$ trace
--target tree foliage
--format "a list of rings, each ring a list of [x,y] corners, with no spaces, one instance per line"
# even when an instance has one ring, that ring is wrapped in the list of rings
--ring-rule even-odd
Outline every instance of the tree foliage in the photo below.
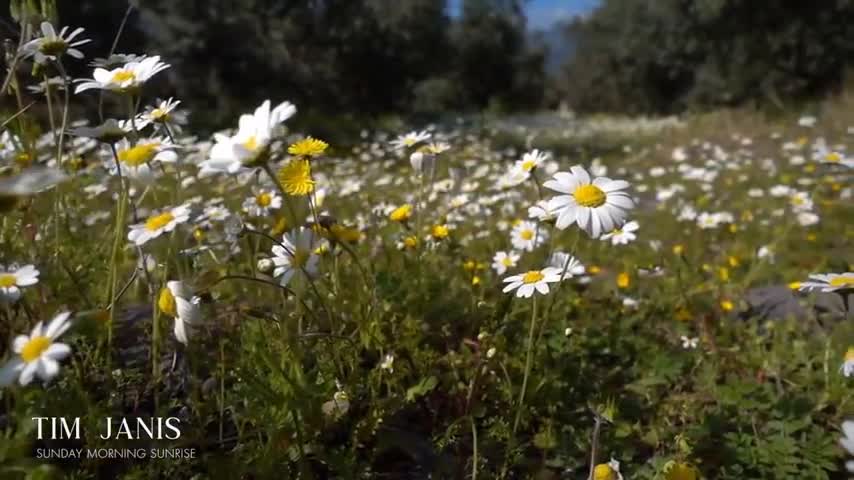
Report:
[[[636,112],[673,112],[696,106],[738,105],[748,102],[769,102],[780,106],[791,100],[819,94],[840,85],[854,49],[854,1],[838,0],[816,3],[797,0],[634,0],[605,0],[588,20],[577,21],[568,28],[578,43],[577,55],[566,65],[563,87],[572,104],[581,110],[614,110]]]

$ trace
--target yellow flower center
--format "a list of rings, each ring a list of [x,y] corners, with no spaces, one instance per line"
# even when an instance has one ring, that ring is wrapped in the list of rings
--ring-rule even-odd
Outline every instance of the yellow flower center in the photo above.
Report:
[[[540,271],[536,271],[532,270],[524,274],[522,279],[523,283],[527,284],[531,284],[536,283],[544,279],[544,275]]]
[[[168,114],[165,110],[160,108],[155,108],[157,109],[152,110],[150,114],[150,116],[153,120],[157,121],[161,121],[169,119],[168,118]]]
[[[29,363],[38,359],[42,354],[45,351],[49,348],[52,342],[50,338],[45,336],[38,336],[28,341],[21,351],[20,355],[24,362]]]
[[[328,146],[327,142],[310,137],[299,141],[289,146],[288,151],[291,155],[309,157],[318,156],[324,153]]]
[[[582,206],[592,208],[598,207],[604,204],[606,200],[606,196],[605,192],[595,185],[591,184],[583,185],[577,188],[573,194],[574,197],[577,203]]]
[[[135,75],[133,71],[121,69],[114,73],[111,79],[111,83],[123,83],[135,80]]]
[[[39,49],[43,54],[51,56],[58,56],[63,54],[67,50],[68,44],[63,40],[58,38],[55,40],[42,42]]]
[[[174,215],[170,212],[166,212],[150,217],[145,223],[145,229],[149,231],[156,231],[166,226],[175,219]]]
[[[177,317],[176,301],[174,296],[168,288],[163,288],[160,293],[158,300],[158,307],[163,313],[173,317]]]
[[[0,288],[6,288],[11,287],[16,285],[17,279],[15,275],[6,273],[8,274],[0,274]]]
[[[630,284],[630,277],[628,273],[624,272],[623,272],[618,275],[617,280],[617,284],[619,288],[628,288]]]
[[[407,220],[411,217],[412,211],[412,206],[409,204],[405,204],[393,210],[389,217],[391,221],[401,222]]]
[[[501,261],[501,264],[505,266],[505,267],[509,267],[513,266],[513,262],[512,258],[508,257],[504,257]]]
[[[836,287],[854,286],[854,276],[841,276],[828,281],[829,285]]]
[[[617,478],[615,471],[607,464],[598,464],[594,469],[593,476],[594,480],[616,480]]]
[[[259,145],[258,138],[254,135],[252,135],[242,143],[243,147],[251,152],[253,152],[258,149]]]
[[[271,205],[272,199],[272,195],[266,192],[256,195],[255,199],[258,206],[263,207],[267,207]]]
[[[848,362],[854,362],[854,347],[849,347],[845,355],[845,361]]]
[[[520,237],[524,240],[531,240],[534,238],[535,232],[531,230],[524,230],[520,232]]]
[[[535,166],[536,168],[536,162],[532,160],[527,160],[522,162],[522,169],[527,172],[531,171]]]
[[[838,153],[834,152],[831,152],[827,154],[825,158],[827,162],[836,163],[840,162],[841,158],[841,157]]]
[[[118,152],[118,157],[121,162],[132,167],[138,167],[151,161],[157,153],[157,149],[161,144],[154,142],[152,143],[142,143],[128,149],[125,149]]]

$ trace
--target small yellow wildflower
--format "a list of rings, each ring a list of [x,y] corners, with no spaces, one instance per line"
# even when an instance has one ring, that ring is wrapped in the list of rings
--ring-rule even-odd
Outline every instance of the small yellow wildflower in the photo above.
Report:
[[[698,470],[692,465],[688,463],[672,461],[665,464],[663,469],[664,475],[664,480],[698,480],[700,477]]]
[[[481,281],[481,278],[478,276],[476,275],[472,277],[472,282],[471,282],[473,286],[477,286],[480,285]]]
[[[617,277],[617,286],[620,288],[624,289],[629,287],[631,282],[630,275],[626,272],[621,272]]]
[[[594,467],[593,478],[595,480],[617,480],[618,478],[616,471],[608,464],[599,464]]]
[[[161,290],[158,300],[158,307],[161,312],[172,317],[177,317],[177,313],[176,302],[175,298],[171,292],[168,288],[164,287]]]
[[[796,281],[788,283],[788,287],[789,289],[795,291],[799,290],[801,286],[801,282],[797,281]]]
[[[587,268],[587,272],[591,275],[595,275],[601,272],[601,268],[595,265],[592,265]]]
[[[288,195],[299,196],[304,196],[310,194],[314,189],[314,182],[311,176],[311,169],[309,161],[301,159],[297,159],[292,161],[280,169],[277,176],[282,187]]]
[[[684,246],[681,244],[677,244],[673,246],[672,251],[674,255],[681,256],[684,252]]]
[[[437,240],[441,240],[445,239],[449,236],[450,232],[449,228],[445,225],[433,225],[431,232],[432,237]]]
[[[397,222],[405,222],[411,218],[413,208],[411,204],[404,204],[392,211],[389,216],[390,220]]]
[[[721,300],[720,305],[722,309],[726,312],[728,312],[732,311],[735,307],[734,303],[727,299],[723,299],[725,300]]]
[[[418,244],[418,239],[414,236],[408,236],[403,239],[403,246],[407,249],[413,249],[417,248]]]
[[[327,143],[321,140],[310,137],[308,137],[289,146],[288,151],[289,154],[300,157],[314,157],[322,155],[328,147]]]

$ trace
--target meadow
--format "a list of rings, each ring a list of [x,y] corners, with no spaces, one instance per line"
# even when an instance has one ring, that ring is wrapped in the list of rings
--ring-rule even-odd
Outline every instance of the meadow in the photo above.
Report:
[[[854,389],[854,326],[851,322],[854,136],[854,101],[843,94],[798,113],[770,118],[749,110],[723,111],[679,119],[549,118],[546,123],[493,120],[365,130],[350,142],[335,144],[288,127],[302,107],[279,98],[248,106],[230,129],[208,137],[194,134],[190,105],[151,97],[145,84],[171,66],[159,56],[114,55],[95,61],[90,78],[69,79],[64,63],[78,62],[83,35],[45,25],[13,58],[40,75],[28,78],[12,67],[2,88],[19,102],[3,119],[0,252],[0,478],[387,479],[843,479],[854,469]],[[104,418],[178,418],[180,438],[102,438]],[[71,449],[194,449],[182,458],[39,458],[36,451]],[[81,439],[37,438],[35,417],[81,418]],[[99,123],[70,116],[72,101],[98,105]]]

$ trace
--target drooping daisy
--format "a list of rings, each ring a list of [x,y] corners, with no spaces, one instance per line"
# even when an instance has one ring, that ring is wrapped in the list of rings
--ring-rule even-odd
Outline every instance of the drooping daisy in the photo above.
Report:
[[[556,220],[559,211],[553,209],[549,201],[545,200],[540,200],[534,205],[528,208],[528,214],[529,218],[534,219],[540,222],[551,222]]]
[[[92,89],[99,89],[123,93],[135,90],[139,88],[156,74],[170,67],[170,65],[161,62],[159,55],[150,57],[143,57],[129,62],[120,67],[109,70],[102,68],[95,68],[93,75],[93,80],[82,80],[75,90],[75,94]]]
[[[276,245],[272,246],[273,260],[275,267],[273,274],[274,278],[279,278],[281,285],[285,286],[289,284],[295,274],[300,273],[304,275],[314,276],[318,270],[319,257],[315,253],[317,246],[317,239],[313,230],[301,227],[284,235],[282,245]]]
[[[78,28],[70,32],[68,26],[62,28],[58,35],[50,22],[42,22],[40,26],[42,34],[42,36],[32,40],[22,46],[21,52],[23,58],[34,57],[36,63],[45,64],[49,60],[54,60],[66,53],[71,56],[78,59],[84,58],[83,53],[79,51],[76,47],[89,43],[91,39],[81,39],[74,41],[75,37],[84,32],[84,28]]]
[[[559,269],[552,267],[546,267],[545,269],[539,270],[532,270],[525,273],[508,277],[503,280],[507,284],[502,291],[506,293],[516,290],[516,296],[520,298],[529,298],[533,295],[535,290],[543,295],[549,294],[549,283],[560,282],[561,272]]]
[[[40,272],[32,265],[26,265],[19,268],[13,268],[7,269],[0,266],[0,301],[9,302],[16,302],[21,296],[21,287],[31,286],[38,283],[38,277]]]
[[[68,320],[71,312],[65,312],[55,316],[46,328],[41,321],[34,327],[29,336],[25,335],[20,335],[15,338],[12,345],[12,350],[15,356],[0,369],[0,385],[9,385],[17,379],[22,386],[29,385],[36,375],[43,381],[49,381],[59,373],[59,361],[71,354],[70,346],[54,341],[70,328],[71,324]]]
[[[537,224],[529,221],[522,221],[515,225],[511,233],[511,242],[514,248],[525,251],[532,251],[546,240],[548,235],[546,231],[542,229],[538,232]]]
[[[194,296],[192,291],[187,285],[180,281],[168,281],[166,287],[161,290],[158,300],[158,307],[161,312],[174,318],[174,325],[173,332],[177,340],[182,344],[187,345],[193,330],[201,322],[201,311],[199,305],[199,298]]]
[[[393,209],[389,214],[389,220],[397,222],[405,222],[411,218],[413,210],[413,206],[410,204],[405,204]]]
[[[292,160],[279,170],[277,177],[280,184],[287,194],[295,196],[304,196],[310,194],[314,189],[315,183],[311,175],[311,163],[307,160],[298,158]]]
[[[141,246],[150,240],[158,237],[164,233],[173,231],[178,225],[189,221],[190,209],[186,205],[181,205],[150,216],[145,222],[137,224],[131,226],[128,236],[128,240],[134,242],[137,246]]]
[[[282,197],[275,192],[270,190],[261,190],[255,195],[245,199],[242,206],[244,211],[251,217],[263,217],[269,215],[271,210],[276,210],[282,207]]]
[[[0,212],[5,212],[13,209],[17,206],[20,199],[43,191],[53,187],[69,178],[63,171],[54,168],[34,167],[30,167],[16,175],[10,176],[0,176]]]
[[[580,276],[586,274],[586,267],[576,258],[569,254],[564,252],[556,251],[551,256],[549,260],[549,266],[556,268],[562,273],[565,272],[562,277],[563,280],[576,276]]]
[[[431,134],[426,131],[413,131],[400,136],[391,142],[392,147],[399,150],[406,148],[412,147],[431,138]]]
[[[563,230],[575,222],[593,238],[598,238],[602,232],[608,232],[624,223],[628,210],[634,208],[634,200],[624,191],[629,185],[626,181],[610,179],[606,177],[599,177],[592,180],[586,170],[580,166],[573,166],[570,172],[559,172],[554,175],[554,179],[544,183],[545,187],[563,194],[555,197],[551,200],[552,207],[559,210],[556,227]]]
[[[639,224],[635,221],[631,221],[620,227],[615,229],[601,236],[601,240],[606,241],[610,240],[613,246],[628,244],[636,239],[635,232],[639,229]]]
[[[147,107],[139,119],[139,124],[136,126],[141,129],[150,124],[162,124],[171,123],[173,112],[180,104],[181,100],[175,100],[170,97],[169,99],[160,101],[156,107]]]
[[[800,282],[799,290],[804,291],[819,290],[822,292],[832,292],[840,290],[854,289],[854,272],[848,272],[844,273],[811,274],[809,277],[812,281]]]
[[[240,117],[238,131],[232,136],[224,134],[214,134],[215,143],[209,153],[209,158],[200,164],[200,175],[204,176],[215,173],[236,173],[255,163],[266,153],[268,145],[272,140],[279,125],[291,117],[296,113],[296,107],[288,101],[284,102],[271,109],[271,102],[267,100],[251,114],[245,114]]]
[[[503,275],[509,268],[515,268],[520,257],[520,255],[512,251],[508,252],[500,251],[494,255],[493,260],[492,267],[498,275]]]

